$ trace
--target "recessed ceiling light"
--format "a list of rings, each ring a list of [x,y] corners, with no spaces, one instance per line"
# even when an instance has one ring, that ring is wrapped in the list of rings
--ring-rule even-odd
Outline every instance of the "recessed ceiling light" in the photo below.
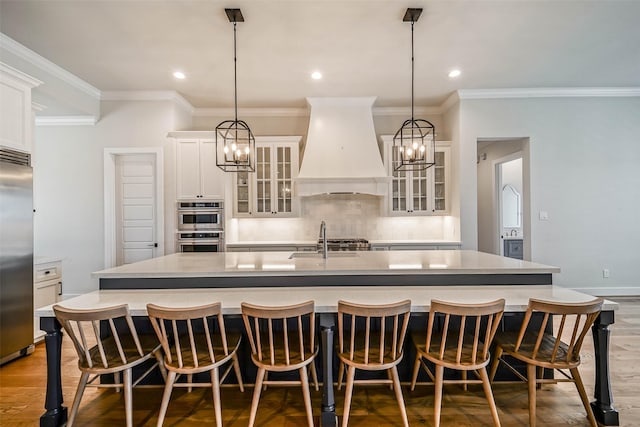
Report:
[[[314,71],[311,75],[312,79],[317,80],[323,79],[322,78],[322,73],[318,71]]]
[[[177,79],[185,79],[186,77],[186,76],[183,72],[179,71],[177,71],[173,73],[173,76]]]
[[[448,75],[451,78],[455,78],[460,76],[461,75],[461,71],[458,69],[454,69],[450,71]]]

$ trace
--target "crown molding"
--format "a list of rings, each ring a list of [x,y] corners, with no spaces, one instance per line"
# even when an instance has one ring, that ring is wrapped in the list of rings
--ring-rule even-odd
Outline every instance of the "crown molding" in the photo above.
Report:
[[[459,99],[497,99],[520,98],[556,98],[579,97],[633,97],[640,96],[640,87],[585,87],[583,88],[519,88],[497,89],[467,89],[457,91]]]
[[[96,117],[88,115],[89,116],[35,116],[35,125],[38,126],[94,126],[97,121]]]
[[[0,62],[0,71],[4,72],[5,74],[26,84],[32,88],[36,87],[42,84],[43,82],[29,75],[2,62]]]
[[[26,61],[45,72],[63,81],[86,94],[96,99],[100,99],[100,90],[54,63],[0,32],[0,46],[7,51]]]
[[[238,116],[255,117],[303,117],[309,115],[309,111],[306,107],[300,108],[287,108],[268,107],[264,108],[238,108]],[[194,108],[194,117],[229,117],[234,116],[235,113],[234,108]]]
[[[373,107],[372,110],[374,116],[411,116],[411,107]],[[418,115],[441,114],[441,106],[436,106],[432,107],[430,106],[428,107],[414,107],[414,115]]]
[[[148,91],[102,91],[101,101],[170,101],[174,102],[189,113],[194,114],[195,109],[182,95],[175,91],[171,90],[152,90]]]

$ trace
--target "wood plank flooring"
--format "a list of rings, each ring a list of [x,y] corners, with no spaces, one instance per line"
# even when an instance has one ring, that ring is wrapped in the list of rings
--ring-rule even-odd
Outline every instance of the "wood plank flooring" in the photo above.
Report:
[[[621,426],[640,426],[640,298],[609,298],[621,304],[612,329],[610,363],[615,407],[620,413]],[[40,344],[33,355],[12,362],[0,368],[0,426],[37,426],[44,409],[46,358],[44,345]],[[584,410],[573,384],[544,385],[538,394],[538,426],[588,426]],[[401,426],[398,409],[393,393],[387,388],[380,386],[355,386],[349,426]],[[458,386],[446,386],[443,399],[442,426],[492,426],[491,419],[481,386],[470,386],[466,393]],[[265,427],[306,425],[302,395],[297,387],[272,387],[262,393],[256,425]],[[164,426],[192,426],[215,425],[210,389],[197,389],[190,393],[177,388],[173,394]],[[85,392],[76,425],[101,427],[124,425],[124,409],[122,395],[113,391],[90,388]],[[502,426],[528,426],[527,391],[525,384],[499,385],[495,384],[494,394]],[[433,387],[428,385],[418,386],[413,393],[404,385],[403,390],[410,424],[414,426],[433,426]],[[222,391],[223,418],[225,427],[247,426],[253,388],[249,388],[242,394],[236,388],[224,387]],[[155,426],[163,389],[134,389],[134,426]],[[76,355],[69,340],[65,337],[62,354],[63,390],[65,406],[71,406],[79,377]],[[593,395],[594,371],[592,337],[588,336],[583,351],[582,374],[588,394]],[[321,392],[311,391],[316,425],[319,425]],[[337,412],[341,417],[344,391],[336,391]]]

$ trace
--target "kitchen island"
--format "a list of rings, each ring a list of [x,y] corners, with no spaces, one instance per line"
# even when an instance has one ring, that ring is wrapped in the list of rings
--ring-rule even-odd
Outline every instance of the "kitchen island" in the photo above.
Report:
[[[525,311],[529,297],[569,302],[586,301],[594,297],[552,285],[552,274],[560,272],[559,268],[472,251],[433,251],[329,252],[327,259],[313,252],[298,252],[179,253],[93,273],[100,283],[100,290],[61,302],[69,308],[95,308],[125,303],[129,305],[133,317],[145,318],[147,303],[174,306],[192,306],[211,301],[221,301],[225,316],[232,320],[239,314],[241,301],[267,305],[290,304],[308,300],[315,300],[321,334],[322,372],[333,372],[333,338],[338,299],[375,304],[412,299],[412,313],[419,317],[427,314],[431,299],[435,298],[466,303],[502,298],[506,300],[505,312],[517,315]],[[609,325],[613,323],[616,303],[607,302],[593,329],[596,365],[596,381],[595,400],[592,404],[597,419],[604,425],[618,425],[618,413],[613,409],[608,366]],[[36,314],[42,316],[41,327],[46,332],[48,374],[46,412],[41,419],[41,425],[61,425],[66,418],[66,409],[62,405],[60,373],[60,327],[50,306],[37,310]],[[324,381],[321,425],[335,425],[335,410],[332,381]]]
[[[321,286],[393,286],[502,285],[548,285],[552,283],[552,274],[561,272],[558,267],[507,258],[481,252],[464,250],[411,250],[407,251],[383,251],[329,252],[326,259],[316,252],[232,252],[210,253],[178,253],[96,272],[92,275],[99,279],[99,289],[140,289],[270,287]]]

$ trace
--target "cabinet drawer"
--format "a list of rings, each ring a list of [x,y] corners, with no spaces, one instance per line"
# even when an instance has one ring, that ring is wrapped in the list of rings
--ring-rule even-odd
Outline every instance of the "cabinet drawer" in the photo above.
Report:
[[[59,295],[61,292],[62,281],[53,279],[55,280],[49,280],[37,283],[34,290],[34,310],[44,306],[56,303],[58,301]]]
[[[49,263],[45,264],[36,265],[34,269],[34,282],[47,281],[61,278],[61,267],[60,263]]]

